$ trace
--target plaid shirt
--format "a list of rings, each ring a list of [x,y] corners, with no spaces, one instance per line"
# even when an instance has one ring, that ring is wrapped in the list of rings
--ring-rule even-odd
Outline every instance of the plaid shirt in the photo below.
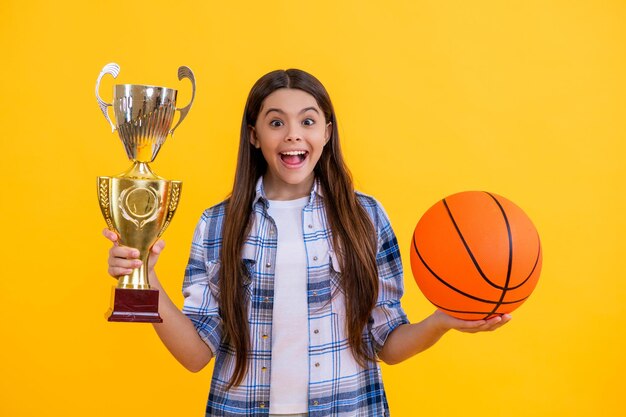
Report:
[[[247,297],[251,347],[246,375],[240,385],[227,390],[227,384],[234,370],[235,354],[231,347],[222,342],[222,332],[218,301],[220,291],[218,281],[225,203],[220,203],[204,212],[195,231],[189,260],[183,285],[184,304],[183,311],[193,322],[200,336],[209,346],[215,357],[213,376],[205,416],[267,416],[269,412],[274,276],[277,242],[277,233],[274,221],[267,213],[268,201],[264,194],[262,179],[259,179],[253,204],[252,227],[242,252],[242,260],[250,273],[244,281]],[[338,290],[340,269],[332,244],[320,187],[316,180],[309,201],[303,211],[303,232],[307,261],[308,284],[309,372],[308,412],[311,417],[380,417],[389,415],[379,364],[371,362],[364,368],[356,363],[348,343],[345,328],[345,308],[343,294]],[[403,291],[403,272],[397,241],[385,212],[376,200],[368,196],[357,194],[358,200],[369,214],[377,232],[378,242],[377,264],[380,282],[378,300],[363,334],[363,338],[370,352],[376,354],[380,350],[391,331],[408,321],[399,301]]]

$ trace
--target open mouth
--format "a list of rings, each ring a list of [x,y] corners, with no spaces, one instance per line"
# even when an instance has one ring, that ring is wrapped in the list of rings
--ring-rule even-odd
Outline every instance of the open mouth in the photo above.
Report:
[[[286,165],[291,166],[296,166],[301,164],[305,160],[308,155],[308,152],[303,150],[299,150],[297,151],[293,151],[281,152],[280,155],[281,159]]]

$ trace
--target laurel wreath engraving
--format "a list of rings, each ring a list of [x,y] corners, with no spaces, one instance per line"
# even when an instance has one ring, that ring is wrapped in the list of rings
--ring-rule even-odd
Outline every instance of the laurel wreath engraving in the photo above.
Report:
[[[169,205],[166,219],[160,231],[158,236],[160,237],[164,232],[169,225],[177,208],[179,202],[180,196],[181,184],[177,182],[173,182],[168,194]]]
[[[108,228],[113,231],[115,231],[110,215],[109,187],[109,178],[101,178],[99,188],[99,200],[100,206]]]
[[[177,208],[178,202],[179,202],[180,192],[180,184],[178,183],[173,183],[173,184],[170,197],[170,205],[169,210],[170,212],[174,212]]]

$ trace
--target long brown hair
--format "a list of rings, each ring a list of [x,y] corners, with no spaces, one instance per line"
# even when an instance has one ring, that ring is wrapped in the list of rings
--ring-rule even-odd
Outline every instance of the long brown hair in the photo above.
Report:
[[[271,93],[281,88],[299,89],[312,95],[323,112],[327,123],[332,122],[331,135],[314,170],[316,179],[320,180],[326,213],[332,235],[333,248],[338,255],[341,268],[340,287],[345,296],[346,316],[346,327],[349,343],[356,359],[362,366],[369,360],[374,360],[372,352],[364,345],[362,335],[376,301],[378,293],[378,276],[376,260],[377,239],[374,227],[367,213],[357,200],[350,173],[344,162],[340,146],[336,116],[329,95],[324,87],[315,77],[301,70],[291,69],[270,72],[259,79],[251,90],[247,100],[242,121],[237,165],[232,193],[227,204],[223,230],[220,278],[220,306],[225,340],[236,352],[236,364],[229,386],[240,385],[245,375],[250,347],[249,327],[243,282],[246,271],[241,259],[241,252],[250,228],[250,220],[257,179],[266,172],[267,165],[260,150],[252,146],[249,140],[251,127],[255,125],[263,101]]]

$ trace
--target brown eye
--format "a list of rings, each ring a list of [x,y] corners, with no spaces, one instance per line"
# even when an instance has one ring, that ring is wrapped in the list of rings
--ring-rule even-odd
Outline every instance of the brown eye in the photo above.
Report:
[[[281,127],[283,124],[283,122],[279,120],[273,120],[270,122],[270,126],[275,127]]]
[[[310,118],[307,118],[301,123],[305,126],[311,126],[315,124],[315,122],[314,120]]]

